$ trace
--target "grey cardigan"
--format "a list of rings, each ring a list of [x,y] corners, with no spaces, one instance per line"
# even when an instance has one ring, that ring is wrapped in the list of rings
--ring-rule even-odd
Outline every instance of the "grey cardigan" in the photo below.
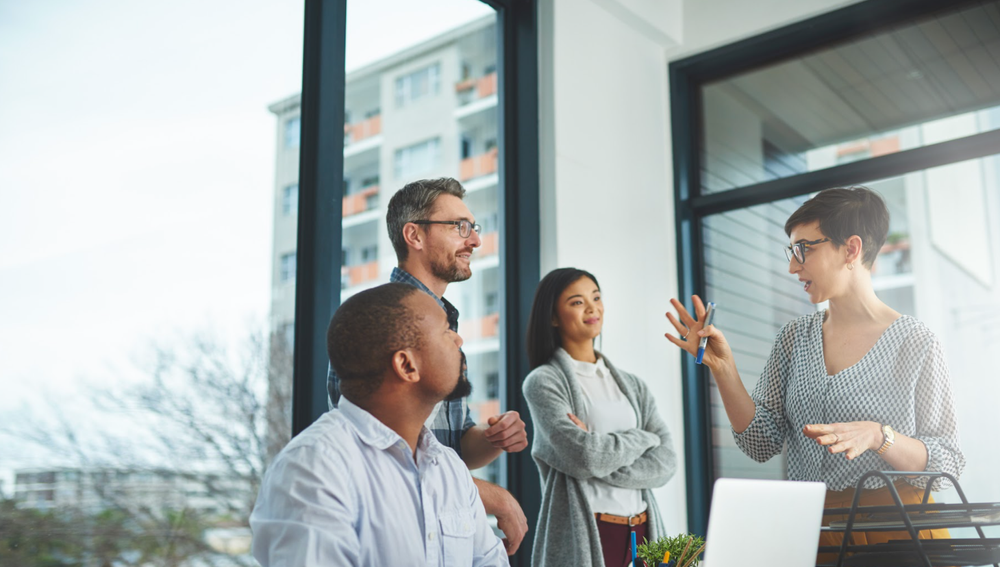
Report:
[[[583,395],[574,374],[572,360],[564,350],[558,349],[550,362],[533,370],[525,379],[522,388],[535,426],[531,453],[541,475],[542,493],[541,508],[535,531],[532,559],[533,567],[591,566],[604,567],[603,555],[594,514],[581,488],[580,480],[597,478],[618,487],[641,489],[649,518],[647,537],[651,540],[664,535],[661,518],[651,489],[665,484],[674,474],[677,464],[670,435],[644,382],[633,375],[619,370],[604,356],[604,361],[620,388],[635,410],[639,427],[618,433],[600,434],[583,431],[567,417],[567,413],[578,415],[583,405]]]

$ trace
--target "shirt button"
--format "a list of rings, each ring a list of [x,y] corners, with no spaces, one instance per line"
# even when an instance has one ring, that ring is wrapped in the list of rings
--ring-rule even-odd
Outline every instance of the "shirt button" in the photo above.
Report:
[[[435,532],[430,532],[428,535],[428,539],[431,541],[433,541],[435,537]]]

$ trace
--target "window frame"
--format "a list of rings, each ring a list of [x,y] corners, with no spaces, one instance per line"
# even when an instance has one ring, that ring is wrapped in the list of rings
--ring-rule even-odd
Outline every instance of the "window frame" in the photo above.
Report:
[[[293,435],[299,433],[327,410],[327,376],[326,327],[340,300],[339,274],[342,243],[342,221],[346,16],[347,0],[305,0],[303,71],[297,247],[297,262],[293,388]],[[508,378],[501,392],[501,404],[508,410],[517,411],[526,423],[529,439],[533,430],[527,405],[520,390],[520,379],[530,370],[523,345],[534,290],[540,278],[539,217],[537,4],[531,0],[480,0],[497,11],[498,65],[499,69],[498,110],[501,132],[499,173],[502,190],[499,211],[505,234],[499,263],[502,271],[500,333],[503,350],[499,373]],[[542,495],[537,471],[528,451],[508,455],[506,468],[501,470],[501,477],[528,517],[537,517]],[[529,565],[534,531],[529,531],[517,554],[511,557],[511,565]]]
[[[954,12],[977,1],[957,0],[945,6],[934,0],[868,0],[709,51],[672,62],[669,66],[670,98],[679,296],[687,298],[705,288],[705,263],[702,239],[703,219],[707,216],[811,193],[818,187],[846,186],[900,175],[945,164],[996,154],[995,148],[1000,147],[1000,131],[992,131],[944,142],[709,194],[700,195],[701,151],[702,145],[700,88],[705,84],[785,60],[859,37],[886,30],[905,22],[939,13]],[[682,357],[682,393],[688,529],[694,533],[705,534],[715,472],[711,434],[711,411],[708,370],[695,364],[692,357]]]

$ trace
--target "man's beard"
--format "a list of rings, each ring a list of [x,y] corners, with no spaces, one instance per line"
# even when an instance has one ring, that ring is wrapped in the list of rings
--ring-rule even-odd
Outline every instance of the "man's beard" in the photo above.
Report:
[[[458,264],[457,259],[453,258],[451,263],[447,265],[437,261],[432,261],[430,265],[431,273],[437,278],[448,283],[459,282],[467,280],[472,276],[471,269],[464,272]]]
[[[460,399],[470,395],[472,391],[472,384],[467,378],[467,367],[466,358],[463,351],[459,373],[459,378],[457,384],[450,394],[444,400],[449,402]]]
[[[455,401],[470,395],[472,391],[472,383],[467,379],[464,374],[459,375],[459,380],[452,392],[445,398],[445,401]]]

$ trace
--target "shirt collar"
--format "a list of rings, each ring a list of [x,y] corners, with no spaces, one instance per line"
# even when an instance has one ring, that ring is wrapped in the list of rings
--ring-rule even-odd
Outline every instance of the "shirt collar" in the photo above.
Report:
[[[380,421],[367,411],[342,396],[336,411],[340,411],[357,432],[362,442],[378,449],[384,450],[400,442],[406,443],[400,435]],[[424,425],[418,438],[417,449],[418,454],[426,452],[426,456],[435,456],[440,450],[440,445],[432,433]]]
[[[418,279],[403,269],[397,266],[393,268],[390,278],[390,282],[395,283],[402,283],[414,286],[431,296],[439,305],[445,311],[449,324],[453,331],[457,331],[457,324],[459,316],[459,311],[447,300],[442,297],[439,297]]]
[[[610,376],[610,372],[605,363],[603,357],[598,354],[598,358],[596,363],[591,363],[583,361],[574,360],[562,347],[559,347],[559,351],[564,354],[570,363],[571,367],[576,374],[585,377],[596,377],[605,378]]]

